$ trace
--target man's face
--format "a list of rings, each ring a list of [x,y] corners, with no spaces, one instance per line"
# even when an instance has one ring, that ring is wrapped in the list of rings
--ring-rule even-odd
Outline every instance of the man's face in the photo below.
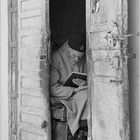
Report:
[[[85,53],[79,52],[78,51],[71,49],[73,48],[69,48],[68,55],[69,58],[71,63],[74,64],[76,64],[83,58],[84,54]]]

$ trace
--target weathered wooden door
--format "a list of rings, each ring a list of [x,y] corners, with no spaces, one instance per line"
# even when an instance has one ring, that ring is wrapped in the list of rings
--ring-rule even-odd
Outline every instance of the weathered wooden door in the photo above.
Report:
[[[48,88],[49,82],[49,37],[50,33],[49,26],[49,0],[18,0],[18,84],[18,125],[18,129],[17,140],[51,140],[51,127],[49,101],[49,92]]]
[[[129,140],[129,125],[128,102],[128,87],[127,64],[127,41],[126,37],[127,29],[127,0],[87,0],[86,3],[87,32],[87,58],[89,74],[88,82],[90,110],[89,129],[89,139],[94,140]]]

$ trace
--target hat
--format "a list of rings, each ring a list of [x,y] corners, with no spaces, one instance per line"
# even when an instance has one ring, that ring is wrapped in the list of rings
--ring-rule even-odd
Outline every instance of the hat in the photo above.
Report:
[[[85,52],[86,48],[86,38],[84,34],[75,34],[68,40],[68,44],[70,47],[71,48],[79,52]]]

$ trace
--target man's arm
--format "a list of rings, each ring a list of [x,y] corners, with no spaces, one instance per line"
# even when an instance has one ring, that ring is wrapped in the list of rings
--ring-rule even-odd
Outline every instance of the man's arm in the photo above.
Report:
[[[63,85],[59,83],[60,76],[58,71],[56,67],[53,65],[51,67],[51,79],[50,83],[51,81],[50,87],[51,85],[51,96],[54,97],[65,99],[70,97],[72,94],[74,90],[75,89],[71,87],[63,86]]]

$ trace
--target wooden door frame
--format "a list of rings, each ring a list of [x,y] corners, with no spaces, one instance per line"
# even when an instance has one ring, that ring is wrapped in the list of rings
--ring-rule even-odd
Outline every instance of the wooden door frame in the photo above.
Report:
[[[0,44],[0,91],[1,89],[0,94],[0,139],[3,140],[8,140],[8,135],[9,131],[8,130],[9,126],[8,121],[8,7],[8,2],[7,0],[3,0],[1,1],[0,10],[0,19],[1,25],[0,29],[1,33],[0,38],[1,43]]]

